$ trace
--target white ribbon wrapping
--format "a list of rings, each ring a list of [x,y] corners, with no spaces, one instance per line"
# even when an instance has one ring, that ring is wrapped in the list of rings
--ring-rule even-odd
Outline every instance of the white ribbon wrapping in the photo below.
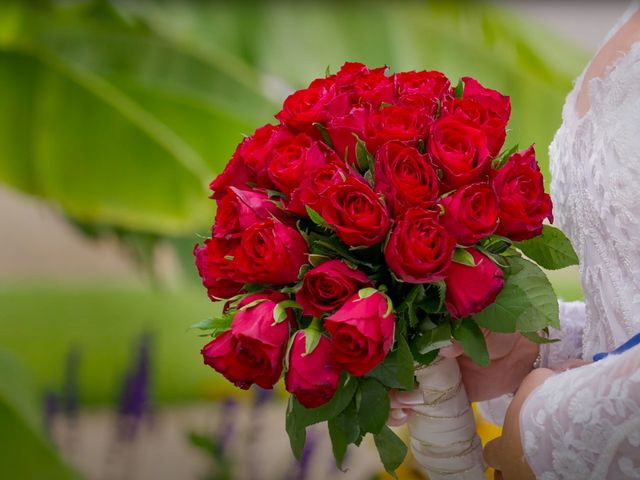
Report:
[[[474,416],[463,385],[457,360],[439,357],[431,365],[419,368],[416,372],[418,387],[425,402],[412,405],[408,420],[408,425],[411,438],[411,448],[416,459],[431,480],[485,480],[486,476],[481,443],[476,431]]]

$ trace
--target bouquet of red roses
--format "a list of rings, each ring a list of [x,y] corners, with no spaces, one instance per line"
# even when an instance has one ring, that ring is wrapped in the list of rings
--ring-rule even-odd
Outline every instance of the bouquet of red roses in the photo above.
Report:
[[[389,75],[385,68],[370,69],[359,63],[347,63],[335,74],[318,79],[286,99],[276,125],[264,125],[242,141],[224,171],[210,184],[218,208],[210,238],[194,250],[198,270],[211,300],[226,299],[222,316],[196,324],[214,338],[201,350],[205,362],[243,390],[254,384],[270,389],[284,375],[285,387],[291,395],[285,424],[295,455],[301,454],[307,426],[327,420],[335,456],[339,465],[349,444],[359,445],[366,433],[372,433],[386,470],[393,472],[407,454],[403,442],[385,425],[390,409],[388,391],[416,389],[416,367],[432,365],[440,349],[455,340],[478,364],[488,365],[489,357],[481,328],[499,332],[521,332],[535,341],[547,341],[540,333],[549,326],[559,327],[557,301],[551,285],[537,263],[546,268],[560,268],[577,262],[565,235],[542,221],[552,219],[552,208],[533,149],[502,151],[511,108],[509,98],[466,76],[454,88],[444,74],[434,71],[405,72]],[[441,396],[431,411],[435,416],[446,398]]]

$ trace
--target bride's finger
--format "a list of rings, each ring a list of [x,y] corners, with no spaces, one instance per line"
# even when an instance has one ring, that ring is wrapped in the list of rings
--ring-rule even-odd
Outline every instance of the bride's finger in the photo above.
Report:
[[[501,470],[501,464],[500,460],[502,445],[502,437],[499,437],[491,441],[486,444],[483,451],[483,455],[486,463],[491,467],[497,470]]]
[[[386,423],[389,426],[393,427],[397,427],[402,425],[406,423],[408,418],[408,414],[403,410],[399,408],[390,409],[390,413]]]
[[[424,405],[424,396],[420,390],[406,391],[396,391],[392,391],[390,396],[391,404],[391,408],[410,408],[417,405]]]

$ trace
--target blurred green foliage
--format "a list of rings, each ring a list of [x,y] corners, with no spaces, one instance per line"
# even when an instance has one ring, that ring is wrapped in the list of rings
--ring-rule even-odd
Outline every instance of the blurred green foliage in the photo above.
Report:
[[[346,59],[374,65],[388,64],[394,71],[425,68],[442,70],[452,78],[468,74],[512,97],[513,117],[508,144],[537,142],[542,168],[546,169],[546,148],[560,121],[560,110],[565,95],[586,57],[531,21],[483,2],[376,1],[322,2],[303,1],[173,2],[148,1],[34,2],[15,0],[0,3],[0,88],[8,94],[0,111],[0,181],[57,203],[76,221],[160,234],[190,234],[195,230],[205,231],[213,216],[213,204],[207,199],[206,184],[223,167],[242,135],[269,121],[288,92],[323,74],[328,64],[334,72]]]

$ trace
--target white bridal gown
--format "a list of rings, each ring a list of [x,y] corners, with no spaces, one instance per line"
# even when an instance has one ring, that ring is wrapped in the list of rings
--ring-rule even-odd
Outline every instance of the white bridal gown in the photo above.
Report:
[[[576,100],[583,83],[584,72],[578,79],[564,106],[563,122],[550,148],[554,210],[557,225],[570,237],[581,262],[580,271],[585,301],[561,304],[562,332],[554,332],[562,338],[561,342],[543,348],[543,360],[548,366],[571,357],[589,359],[597,352],[609,351],[640,332],[640,42],[636,42],[610,65],[601,77],[592,79],[587,86],[590,106],[585,116],[579,117],[576,110]],[[538,479],[640,479],[640,344],[622,354],[608,357],[598,362],[557,375],[549,379],[527,399],[520,416],[523,447],[528,461]],[[635,1],[605,42],[640,8]]]

